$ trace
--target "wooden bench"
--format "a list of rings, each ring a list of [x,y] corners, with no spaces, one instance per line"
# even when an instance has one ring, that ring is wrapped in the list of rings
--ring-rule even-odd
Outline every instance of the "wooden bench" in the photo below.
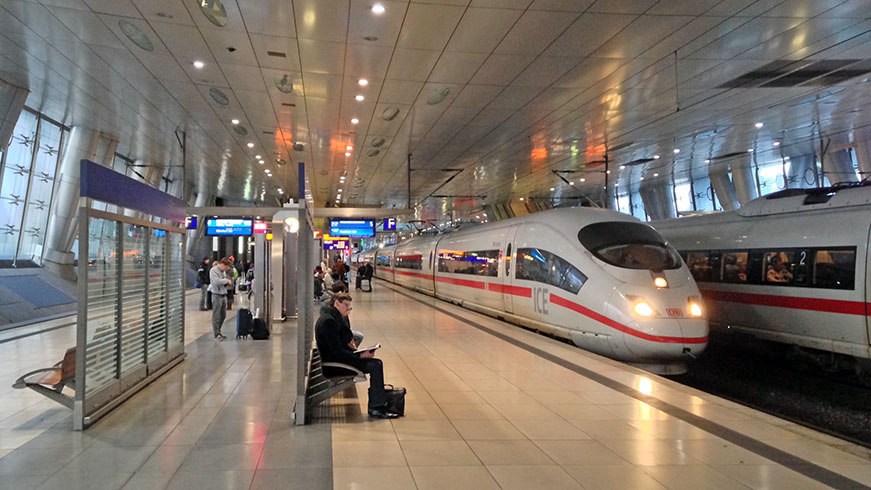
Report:
[[[48,368],[43,368],[24,374],[13,383],[13,388],[20,389],[29,388],[69,408],[73,408],[73,397],[63,394],[64,387],[69,387],[75,391],[76,353],[76,347],[66,350],[63,360]]]
[[[350,365],[333,362],[322,362],[317,348],[313,348],[311,353],[306,384],[306,391],[305,400],[306,404],[305,411],[306,418],[305,423],[309,423],[313,407],[328,399],[334,395],[351,387],[357,382],[365,381],[366,377],[363,372]],[[338,374],[324,375],[324,368],[328,368]]]

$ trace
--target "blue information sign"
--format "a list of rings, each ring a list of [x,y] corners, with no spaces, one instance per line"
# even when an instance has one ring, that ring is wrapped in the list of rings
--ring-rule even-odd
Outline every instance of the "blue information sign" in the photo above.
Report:
[[[394,218],[388,218],[384,220],[384,222],[383,227],[384,231],[396,231],[396,219]]]
[[[375,237],[375,221],[371,219],[355,220],[332,219],[330,222],[330,230],[329,234],[332,236],[359,237]]]
[[[197,216],[190,216],[186,218],[186,229],[197,229],[197,225],[198,221]]]
[[[209,218],[206,222],[207,225],[206,230],[206,236],[248,236],[252,235],[253,227],[253,220],[245,218]]]

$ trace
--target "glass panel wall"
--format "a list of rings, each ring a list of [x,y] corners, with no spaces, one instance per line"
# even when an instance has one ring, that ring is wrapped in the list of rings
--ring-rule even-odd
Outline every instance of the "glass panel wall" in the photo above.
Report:
[[[692,186],[687,180],[685,183],[676,184],[674,189],[675,195],[675,209],[679,217],[681,212],[690,212],[695,210],[693,205]]]
[[[104,236],[89,234],[87,275],[88,285],[88,292],[85,383],[85,393],[89,394],[104,387],[116,379],[118,374],[118,360],[117,353],[118,331],[116,327],[116,316],[119,309],[118,300],[119,285],[118,276],[118,223],[98,218],[89,218],[89,226],[91,230],[101,230],[108,234]],[[103,227],[107,221],[115,226]]]
[[[45,240],[51,202],[60,154],[63,130],[61,126],[46,120],[42,120],[39,126],[39,142],[33,167],[22,234],[21,246],[18,253],[18,259],[30,260],[40,264]]]
[[[122,375],[139,368],[145,364],[145,331],[146,249],[147,229],[141,226],[130,224],[123,224],[124,233],[123,242],[123,256],[121,330],[121,371]]]
[[[17,250],[27,198],[27,191],[32,169],[37,140],[38,119],[37,115],[28,111],[23,111],[13,131],[13,136],[4,156],[2,176],[2,185],[0,185],[0,202],[4,202],[0,209],[0,260],[14,260]]]
[[[171,233],[167,234],[169,243],[168,290],[169,299],[168,304],[168,325],[167,332],[169,349],[184,342],[184,304],[184,290],[183,279],[184,235],[180,233]]]
[[[166,339],[166,331],[167,305],[166,297],[167,289],[165,268],[166,264],[166,249],[167,245],[166,232],[162,230],[151,230],[152,234],[150,244],[148,258],[148,270],[149,277],[148,282],[149,294],[148,317],[148,361],[152,360],[167,352]]]

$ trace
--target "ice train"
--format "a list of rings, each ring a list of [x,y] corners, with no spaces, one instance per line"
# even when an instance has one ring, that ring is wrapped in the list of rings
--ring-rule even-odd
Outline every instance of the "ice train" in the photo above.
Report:
[[[687,369],[687,362],[705,350],[708,338],[708,325],[695,281],[675,250],[651,227],[630,216],[612,211],[592,208],[572,208],[551,210],[434,236],[419,236],[396,245],[362,253],[362,259],[372,262],[377,277],[525,327],[567,339],[581,348],[662,374],[680,373]]]
[[[813,189],[789,189],[759,198],[734,211],[655,222],[655,226],[680,252],[702,291],[710,322],[761,338],[794,346],[793,351],[830,369],[852,368],[867,382],[871,382],[871,345],[869,339],[871,309],[868,248],[871,235],[871,185],[865,184]]]

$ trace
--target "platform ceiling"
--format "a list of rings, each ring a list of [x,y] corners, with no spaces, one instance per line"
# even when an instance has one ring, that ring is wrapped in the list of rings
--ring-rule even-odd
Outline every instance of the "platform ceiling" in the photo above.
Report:
[[[342,206],[406,206],[406,159],[412,154],[412,203],[445,208],[456,200],[425,198],[453,175],[457,176],[434,194],[454,196],[470,208],[527,196],[564,198],[601,193],[605,175],[600,162],[607,151],[613,179],[628,179],[704,167],[711,157],[754,149],[758,159],[768,152],[805,151],[824,137],[838,147],[867,139],[871,85],[866,83],[871,53],[871,0],[460,0],[382,1],[384,13],[373,12],[370,0],[223,0],[223,10],[215,0],[0,0],[0,77],[30,89],[27,105],[69,126],[85,125],[119,138],[121,154],[159,164],[178,163],[176,129],[186,131],[188,142],[186,180],[190,186],[217,196],[274,203],[280,187],[296,198],[296,162],[305,162],[316,205],[335,204],[339,188]],[[572,188],[551,171],[583,171],[571,175]],[[619,169],[620,165],[654,158],[661,158]]]

